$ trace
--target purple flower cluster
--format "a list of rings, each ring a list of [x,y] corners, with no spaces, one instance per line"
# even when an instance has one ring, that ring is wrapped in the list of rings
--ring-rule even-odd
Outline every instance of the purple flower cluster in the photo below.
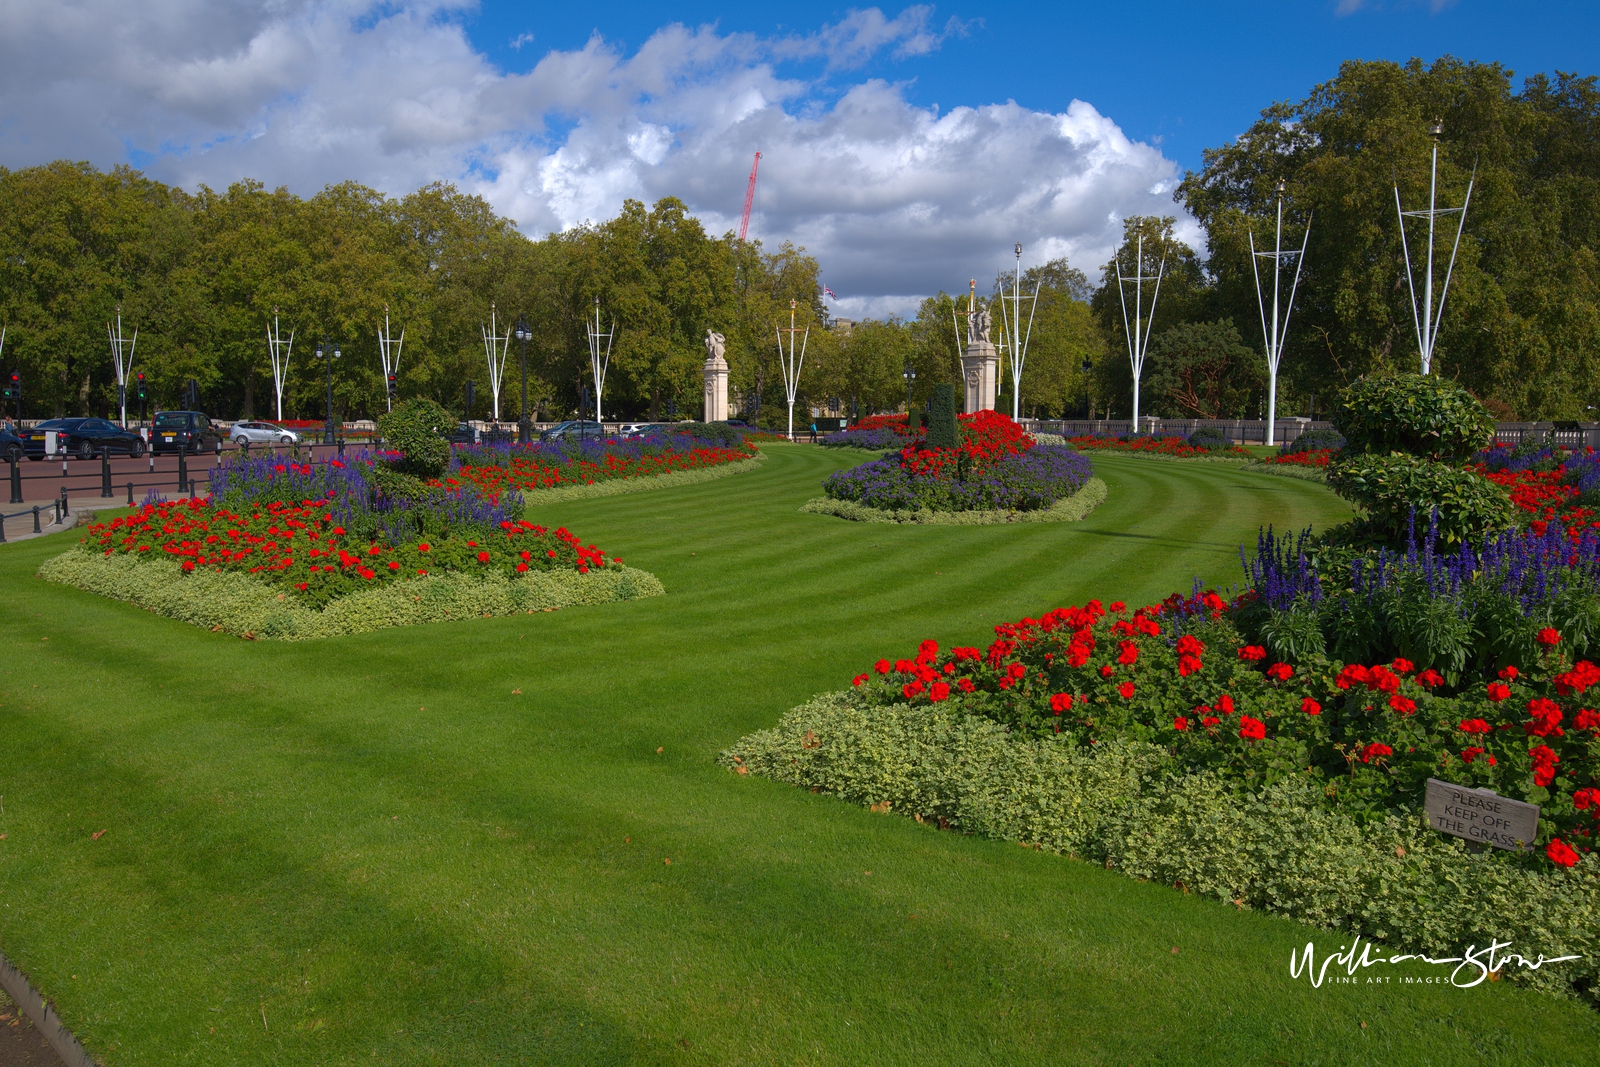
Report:
[[[356,451],[341,457],[302,461],[271,455],[233,456],[212,470],[211,487],[213,499],[236,506],[257,505],[273,501],[323,500],[339,524],[375,538],[380,532],[394,545],[421,534],[437,535],[465,527],[486,530],[496,530],[501,522],[519,520],[525,503],[515,490],[502,492],[498,501],[491,501],[470,484],[450,489],[404,495],[382,491],[380,465],[399,454]]]
[[[962,478],[942,478],[913,474],[893,459],[874,461],[830,476],[822,485],[828,497],[886,510],[929,510],[942,511],[995,510],[1027,511],[1043,509],[1076,492],[1094,474],[1091,460],[1069,447],[1040,445],[1020,454],[1006,455],[985,471]]]
[[[1525,451],[1524,446],[1502,445],[1482,451],[1476,460],[1491,472],[1509,471],[1514,472],[1529,470],[1541,464],[1550,464],[1559,462],[1559,457],[1553,446],[1547,446]]]
[[[1289,611],[1302,597],[1310,604],[1320,603],[1322,596],[1321,582],[1308,550],[1313,545],[1313,536],[1309,527],[1296,537],[1288,535],[1276,536],[1270,526],[1258,534],[1257,553],[1253,559],[1247,557],[1244,546],[1240,545],[1240,556],[1249,584],[1261,601],[1277,611]]]
[[[1563,465],[1563,482],[1574,486],[1578,489],[1581,501],[1586,504],[1600,504],[1600,453],[1588,452],[1573,452]]]
[[[686,453],[699,449],[728,448],[727,442],[687,434],[658,433],[638,438],[596,437],[567,437],[524,445],[505,441],[454,448],[452,461],[455,466],[509,466],[513,456],[560,467],[583,462],[602,463],[610,456],[630,460],[672,453]]]

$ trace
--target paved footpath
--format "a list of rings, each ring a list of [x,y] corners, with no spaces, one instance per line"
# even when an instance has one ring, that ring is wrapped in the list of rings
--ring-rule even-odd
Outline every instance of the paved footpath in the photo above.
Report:
[[[105,500],[97,496],[79,501],[72,500],[69,494],[69,510],[60,523],[56,524],[56,499],[29,500],[22,504],[0,504],[0,513],[9,517],[2,519],[5,542],[12,543],[59,532],[92,522],[96,511],[109,507],[125,506],[125,501]],[[32,509],[39,506],[39,532],[35,534]]]

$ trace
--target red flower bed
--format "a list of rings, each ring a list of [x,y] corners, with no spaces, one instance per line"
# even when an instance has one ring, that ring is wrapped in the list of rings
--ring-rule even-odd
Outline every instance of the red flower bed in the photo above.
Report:
[[[1322,781],[1330,804],[1364,817],[1420,807],[1427,777],[1436,777],[1540,804],[1546,830],[1539,840],[1551,862],[1567,865],[1570,856],[1590,850],[1600,825],[1600,712],[1589,706],[1600,693],[1600,668],[1564,657],[1560,633],[1541,635],[1541,659],[1490,681],[1463,682],[1461,693],[1442,696],[1443,676],[1403,659],[1369,665],[1332,662],[1276,663],[1261,646],[1245,645],[1231,621],[1231,606],[1212,591],[1127,611],[1123,604],[1094,601],[995,627],[996,639],[986,648],[956,647],[941,651],[936,641],[923,641],[911,659],[881,660],[854,680],[858,700],[868,703],[945,704],[999,721],[1015,731],[1086,745],[1124,737],[1165,744],[1187,769],[1223,772],[1248,792],[1286,775],[1312,773]]]
[[[204,569],[252,574],[302,600],[319,605],[373,583],[447,572],[519,574],[534,570],[573,569],[583,573],[621,563],[591,545],[586,547],[563,527],[553,531],[527,522],[502,522],[495,534],[433,538],[397,545],[349,538],[323,501],[306,500],[295,503],[275,502],[236,513],[199,498],[147,505],[128,516],[90,525],[82,543],[87,550],[112,554],[158,555],[181,561],[184,573]]]
[[[1528,526],[1541,535],[1552,521],[1559,521],[1569,532],[1576,533],[1590,526],[1600,528],[1600,513],[1578,503],[1579,489],[1575,486],[1562,484],[1563,472],[1559,470],[1540,473],[1529,470],[1517,471],[1492,471],[1479,464],[1471,469],[1506,490],[1515,506],[1529,518]]]
[[[1224,450],[1214,451],[1188,444],[1185,438],[1177,436],[1165,437],[1138,436],[1125,441],[1114,435],[1080,435],[1067,440],[1080,451],[1120,451],[1188,458],[1211,456],[1230,456],[1249,459],[1250,453],[1236,445]]]
[[[958,416],[959,445],[954,448],[929,448],[922,438],[912,442],[902,449],[900,455],[901,464],[911,474],[951,479],[963,465],[968,471],[981,472],[1006,455],[1020,454],[1034,447],[1034,441],[1021,426],[1008,417],[997,412],[985,410],[970,415],[964,414]]]
[[[1266,462],[1277,464],[1301,466],[1317,468],[1324,468],[1328,466],[1332,457],[1336,454],[1336,450],[1309,450],[1300,452],[1283,454],[1271,457]]]
[[[597,458],[585,458],[564,462],[568,458],[557,451],[548,455],[532,449],[510,452],[509,466],[477,463],[461,466],[454,474],[427,483],[435,487],[456,488],[469,482],[496,502],[506,489],[535,490],[570,485],[582,485],[617,479],[649,477],[679,471],[707,468],[752,458],[756,450],[748,445],[742,449],[716,445],[638,453],[625,447],[620,451],[604,450],[603,445],[620,443],[608,440],[596,448]]]

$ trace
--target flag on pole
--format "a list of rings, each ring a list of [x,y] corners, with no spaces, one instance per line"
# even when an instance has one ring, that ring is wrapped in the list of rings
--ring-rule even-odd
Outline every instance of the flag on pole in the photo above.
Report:
[[[826,297],[836,300],[838,299],[835,293],[830,288],[825,285],[824,290]]]

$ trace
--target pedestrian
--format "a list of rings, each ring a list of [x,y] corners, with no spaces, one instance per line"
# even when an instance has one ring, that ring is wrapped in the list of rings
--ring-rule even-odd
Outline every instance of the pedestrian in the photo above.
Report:
[[[817,426],[815,420],[813,420],[810,425],[810,443],[817,444]]]

